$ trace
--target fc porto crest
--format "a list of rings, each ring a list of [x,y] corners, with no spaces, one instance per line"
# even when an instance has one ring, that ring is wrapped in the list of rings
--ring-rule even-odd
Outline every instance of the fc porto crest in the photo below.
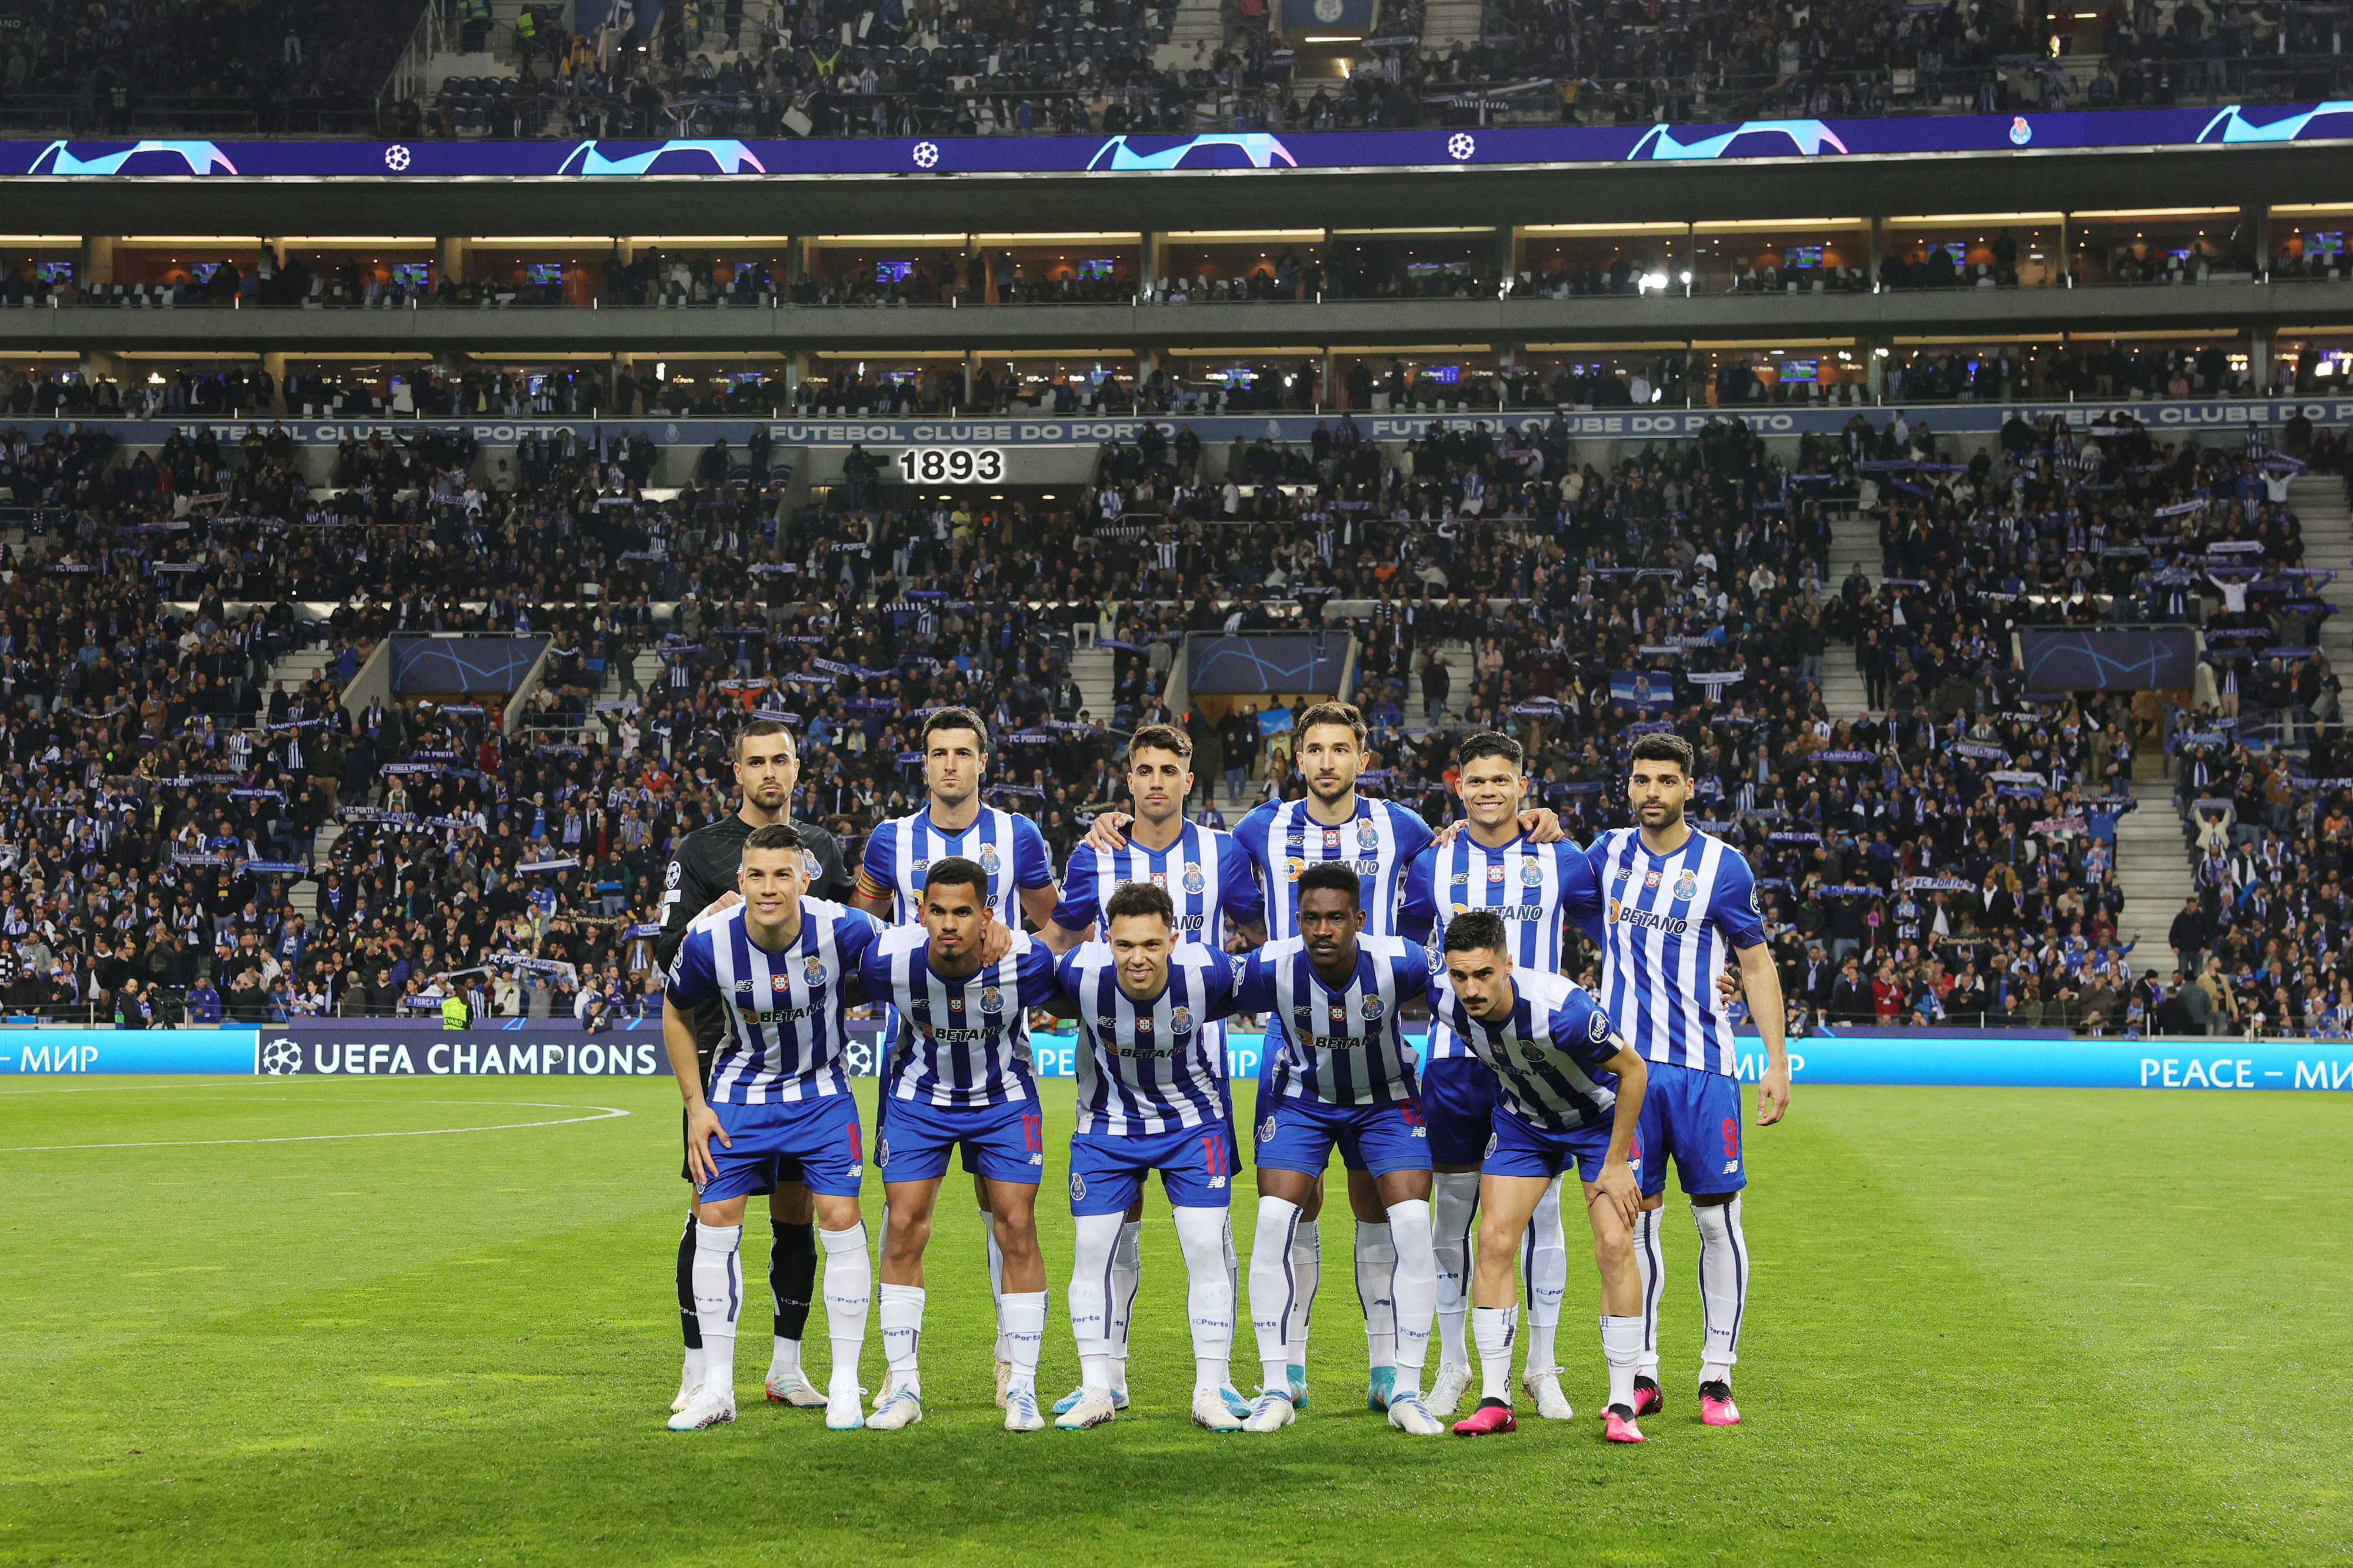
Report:
[[[1204,890],[1206,884],[1202,867],[1197,862],[1187,862],[1184,868],[1182,880],[1183,889],[1187,893],[1198,895]]]
[[[1004,1002],[999,987],[992,985],[982,988],[978,1004],[981,1013],[992,1015],[1002,1013]]]
[[[1086,1184],[1082,1174],[1073,1171],[1070,1178],[1070,1191],[1071,1199],[1074,1203],[1084,1201],[1086,1194]]]
[[[1698,889],[1697,879],[1694,870],[1685,868],[1678,877],[1674,886],[1673,893],[1676,900],[1688,900],[1695,897]]]
[[[977,859],[984,871],[993,876],[999,869],[1000,860],[996,846],[990,844],[983,844],[980,848]]]
[[[1356,830],[1356,841],[1361,849],[1369,851],[1377,847],[1379,840],[1378,827],[1370,818],[1358,820]]]
[[[1169,1027],[1172,1034],[1184,1034],[1191,1032],[1194,1026],[1194,1020],[1187,1007],[1178,1006],[1173,1010],[1170,1016]]]
[[[1387,1006],[1379,996],[1367,996],[1361,1001],[1359,1010],[1364,1019],[1368,1022],[1379,1022],[1385,1014]]]
[[[1277,1118],[1271,1114],[1263,1119],[1258,1129],[1258,1139],[1261,1143],[1270,1142],[1275,1137],[1277,1131]]]
[[[1541,864],[1534,858],[1523,858],[1520,867],[1520,879],[1524,886],[1533,888],[1542,885],[1544,872]]]
[[[811,955],[805,961],[803,973],[806,983],[812,987],[825,985],[828,977],[827,967],[820,957]]]

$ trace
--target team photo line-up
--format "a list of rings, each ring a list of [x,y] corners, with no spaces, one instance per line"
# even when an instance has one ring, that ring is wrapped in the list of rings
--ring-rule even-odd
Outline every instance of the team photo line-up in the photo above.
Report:
[[[853,876],[826,829],[789,819],[798,753],[783,724],[754,720],[734,737],[738,812],[680,840],[663,894],[664,1045],[681,1089],[689,1210],[676,1258],[684,1363],[669,1426],[691,1431],[735,1419],[735,1344],[747,1307],[742,1234],[752,1198],[768,1199],[774,1345],[765,1397],[822,1411],[828,1429],[899,1429],[923,1420],[926,1242],[952,1153],[975,1183],[996,1313],[995,1392],[1008,1431],[1093,1427],[1128,1408],[1128,1329],[1139,1298],[1142,1187],[1157,1173],[1174,1213],[1196,1368],[1189,1418],[1212,1431],[1275,1432],[1309,1405],[1307,1338],[1320,1280],[1324,1174],[1335,1143],[1345,1169],[1356,1280],[1368,1346],[1367,1405],[1406,1434],[1480,1436],[1515,1429],[1514,1352],[1526,1283],[1523,1392],[1542,1417],[1571,1418],[1555,1342],[1568,1279],[1562,1178],[1577,1174],[1598,1266],[1608,1441],[1643,1442],[1639,1420],[1665,1407],[1657,1337],[1665,1246],[1660,1225],[1669,1163],[1695,1218],[1704,1328],[1694,1403],[1705,1426],[1738,1423],[1731,1387],[1750,1273],[1741,1221],[1746,1167],[1731,1004],[1744,990],[1767,1049],[1757,1123],[1779,1121],[1790,1090],[1778,985],[1745,857],[1684,820],[1694,778],[1688,742],[1659,732],[1634,741],[1625,783],[1636,824],[1576,847],[1550,811],[1525,809],[1522,747],[1500,732],[1468,737],[1455,758],[1463,820],[1438,833],[1405,806],[1357,794],[1366,730],[1353,706],[1325,701],[1303,712],[1296,753],[1306,797],[1260,805],[1228,833],[1187,819],[1193,744],[1178,727],[1142,727],[1127,746],[1130,810],[1098,816],[1057,883],[1040,829],[982,799],[989,751],[985,721],[964,708],[930,713],[921,737],[926,805],[874,830]],[[1047,1136],[1027,1037],[1033,1013],[1071,1020],[1079,1037],[1067,1182],[1076,1238],[1066,1302],[1082,1381],[1048,1410],[1036,1385],[1050,1303],[1035,1216]],[[1229,1210],[1240,1155],[1227,1072],[1226,1019],[1264,1016],[1250,1128],[1257,1193],[1245,1282]],[[863,1123],[846,1071],[849,1007],[884,1010],[874,1120]],[[820,1253],[830,1372],[821,1389],[801,1364]],[[1565,922],[1600,947],[1598,995],[1561,973]],[[869,1159],[884,1187],[879,1279],[859,1200]],[[1238,1391],[1229,1366],[1244,1307],[1261,1365],[1257,1394]],[[888,1370],[870,1405],[859,1367],[873,1314]],[[1419,1051],[1402,1031],[1408,1006],[1430,1015]]]

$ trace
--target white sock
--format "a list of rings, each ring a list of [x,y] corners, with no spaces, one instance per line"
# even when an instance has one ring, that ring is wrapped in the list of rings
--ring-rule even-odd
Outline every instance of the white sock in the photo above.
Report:
[[[1110,1390],[1115,1346],[1110,1333],[1114,1257],[1122,1227],[1119,1215],[1078,1215],[1074,1220],[1075,1240],[1068,1310],[1084,1382]]]
[[[1266,1389],[1288,1393],[1288,1355],[1287,1324],[1295,1314],[1298,1289],[1296,1233],[1303,1227],[1298,1205],[1278,1198],[1261,1197],[1250,1270],[1250,1305]]]
[[[1388,1222],[1356,1222],[1355,1228],[1354,1264],[1356,1287],[1366,1327],[1369,1365],[1375,1369],[1394,1365],[1397,1359],[1397,1311],[1393,1290],[1398,1253]]]
[[[1010,1360],[1004,1313],[1002,1279],[1003,1272],[1003,1255],[995,1233],[993,1215],[982,1209],[981,1215],[986,1240],[987,1270],[997,1325],[997,1335],[994,1356],[1000,1363]]]
[[[871,1309],[873,1273],[865,1226],[861,1222],[841,1231],[818,1231],[825,1259],[822,1287],[832,1359],[828,1393],[855,1394],[859,1387],[859,1363]]]
[[[1229,1210],[1222,1208],[1176,1207],[1172,1213],[1188,1277],[1187,1312],[1197,1368],[1196,1392],[1216,1392],[1229,1382],[1235,1300],[1225,1260],[1232,1249]]]
[[[1699,1284],[1702,1299],[1705,1335],[1701,1382],[1729,1381],[1732,1368],[1737,1360],[1736,1348],[1747,1287],[1748,1263],[1741,1223],[1741,1199],[1736,1195],[1725,1205],[1692,1205],[1700,1237]]]
[[[1622,1405],[1630,1412],[1633,1409],[1635,1376],[1641,1346],[1643,1324],[1639,1317],[1604,1315],[1599,1318],[1600,1337],[1608,1369],[1609,1405]]]
[[[1662,1209],[1640,1211],[1632,1236],[1632,1249],[1642,1288],[1644,1331],[1637,1365],[1638,1374],[1656,1378],[1660,1359],[1658,1348],[1659,1307],[1664,1273],[1660,1246]]]
[[[1469,1271],[1480,1178],[1477,1172],[1436,1173],[1433,1180],[1434,1250],[1437,1272],[1437,1318],[1441,1337],[1441,1365],[1468,1365],[1465,1336],[1469,1298]]]
[[[1431,1237],[1431,1205],[1428,1200],[1409,1200],[1388,1206],[1388,1230],[1393,1239],[1392,1318],[1396,1372],[1394,1388],[1398,1394],[1419,1394],[1436,1310],[1436,1268]]]
[[[774,1342],[771,1365],[767,1376],[771,1382],[801,1373],[801,1341],[776,1337]]]
[[[1303,1218],[1293,1237],[1288,1258],[1292,1281],[1292,1302],[1285,1325],[1285,1339],[1292,1363],[1305,1368],[1312,1311],[1320,1281],[1321,1252],[1318,1222]],[[1255,1273],[1256,1258],[1254,1251],[1252,1265]]]
[[[1511,1374],[1514,1332],[1518,1313],[1517,1307],[1497,1308],[1473,1307],[1470,1312],[1472,1337],[1479,1357],[1482,1380],[1482,1397],[1512,1403]]]
[[[1524,1246],[1527,1308],[1526,1365],[1533,1370],[1546,1370],[1558,1365],[1556,1338],[1567,1281],[1567,1258],[1561,1207],[1564,1181],[1554,1181],[1534,1212]]]
[[[733,1398],[734,1343],[743,1299],[739,1253],[743,1226],[714,1227],[697,1222],[692,1281],[699,1329],[703,1342],[704,1385]]]
[[[1113,1345],[1112,1387],[1125,1390],[1125,1373],[1133,1306],[1140,1286],[1140,1247],[1141,1221],[1123,1221],[1111,1263],[1110,1284],[1111,1338]]]
[[[888,1365],[890,1386],[921,1394],[918,1356],[926,1295],[923,1287],[883,1283],[880,1286],[880,1317],[882,1345]]]
[[[1012,1364],[1008,1394],[1020,1389],[1034,1393],[1048,1307],[1048,1292],[1009,1292],[1002,1298],[1002,1320]]]

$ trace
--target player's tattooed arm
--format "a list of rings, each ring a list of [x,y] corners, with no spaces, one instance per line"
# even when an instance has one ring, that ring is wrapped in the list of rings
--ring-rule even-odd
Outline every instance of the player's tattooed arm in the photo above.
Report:
[[[1126,847],[1127,840],[1123,830],[1134,821],[1132,813],[1107,812],[1097,815],[1082,842],[1088,848],[1108,852],[1119,850]]]
[[[1225,951],[1234,953],[1246,953],[1264,945],[1269,939],[1263,921],[1229,921],[1225,942]]]

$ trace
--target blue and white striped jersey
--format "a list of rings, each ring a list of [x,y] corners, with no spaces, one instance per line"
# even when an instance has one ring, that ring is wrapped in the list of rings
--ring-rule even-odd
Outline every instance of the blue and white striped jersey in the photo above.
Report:
[[[1419,1093],[1416,1058],[1400,1029],[1400,1005],[1424,997],[1431,977],[1428,950],[1401,937],[1361,935],[1356,969],[1345,988],[1330,987],[1315,973],[1302,938],[1284,939],[1233,960],[1236,978],[1231,1008],[1270,1014],[1267,1048],[1273,1053],[1271,1083],[1275,1093],[1341,1106],[1392,1103],[1414,1100]]]
[[[1330,860],[1351,864],[1359,875],[1366,936],[1387,936],[1396,933],[1402,885],[1408,865],[1432,842],[1432,831],[1414,812],[1396,803],[1359,796],[1352,820],[1334,828],[1310,817],[1307,800],[1267,802],[1245,815],[1233,835],[1254,863],[1264,890],[1269,940],[1279,941],[1297,935],[1297,881],[1308,866]]]
[[[1446,986],[1440,946],[1446,926],[1453,917],[1477,909],[1496,914],[1504,921],[1514,964],[1550,974],[1559,973],[1563,912],[1575,905],[1596,906],[1592,870],[1584,851],[1567,840],[1542,846],[1530,843],[1523,833],[1498,849],[1480,846],[1466,830],[1447,845],[1433,844],[1416,857],[1407,871],[1400,920],[1400,934],[1427,942],[1439,987]],[[1469,1054],[1461,1040],[1444,1022],[1445,1010],[1434,1005],[1426,1061]],[[1588,934],[1600,941],[1599,919],[1591,922]]]
[[[1261,920],[1265,904],[1249,858],[1232,835],[1188,821],[1176,842],[1166,850],[1153,851],[1133,842],[1117,851],[1099,851],[1082,844],[1072,849],[1053,920],[1068,931],[1082,931],[1104,921],[1104,906],[1122,882],[1144,882],[1164,889],[1174,903],[1178,941],[1201,942],[1222,952],[1228,921],[1251,925]]]
[[[1499,1024],[1488,1024],[1470,1015],[1438,974],[1430,990],[1433,1021],[1442,1020],[1469,1051],[1495,1072],[1504,1101],[1514,1114],[1541,1129],[1564,1131],[1607,1121],[1614,1113],[1617,1077],[1601,1067],[1621,1047],[1606,1013],[1593,995],[1563,976],[1515,964],[1511,978],[1516,999],[1510,1016]]]
[[[947,833],[933,826],[928,807],[913,815],[885,822],[875,828],[867,839],[859,876],[860,889],[871,896],[892,895],[894,924],[906,925],[917,922],[921,894],[931,865],[941,859],[959,856],[977,862],[988,878],[987,898],[1001,921],[1018,932],[1022,921],[1018,890],[1052,885],[1050,856],[1039,829],[1030,819],[995,807],[983,807],[972,824],[958,833]]]
[[[1222,1031],[1212,1027],[1211,1019],[1223,1014],[1235,987],[1235,970],[1225,955],[1196,942],[1179,942],[1172,948],[1167,983],[1157,996],[1139,1004],[1120,989],[1114,949],[1106,942],[1092,942],[1070,951],[1058,964],[1062,989],[1071,1001],[1084,1043],[1077,1054],[1077,1131],[1127,1136],[1155,1134],[1226,1120]]]
[[[1060,995],[1051,952],[1017,931],[1006,957],[963,978],[941,977],[928,963],[928,933],[920,926],[899,926],[885,931],[868,951],[860,973],[863,996],[889,1003],[896,1011],[901,1026],[882,1071],[882,1092],[899,1100],[921,1100],[937,1107],[967,1109],[1036,1099],[1027,1019],[1028,1009],[1052,1005]]]
[[[1733,949],[1757,945],[1765,940],[1753,873],[1742,854],[1695,828],[1679,849],[1658,857],[1644,848],[1637,827],[1605,832],[1588,850],[1603,905],[1605,963],[1602,1001],[1618,1033],[1649,1060],[1736,1076],[1737,1057],[1732,1018],[1717,1009],[1715,987]]]
[[[696,921],[682,939],[668,973],[666,996],[684,1013],[715,998],[723,1004],[725,1030],[712,1054],[705,1094],[712,1102],[754,1104],[786,1102],[849,1092],[842,1061],[848,1037],[844,1025],[844,992],[883,930],[868,913],[819,899],[803,898],[799,906],[799,931],[786,949],[771,952],[751,940],[744,904]]]

